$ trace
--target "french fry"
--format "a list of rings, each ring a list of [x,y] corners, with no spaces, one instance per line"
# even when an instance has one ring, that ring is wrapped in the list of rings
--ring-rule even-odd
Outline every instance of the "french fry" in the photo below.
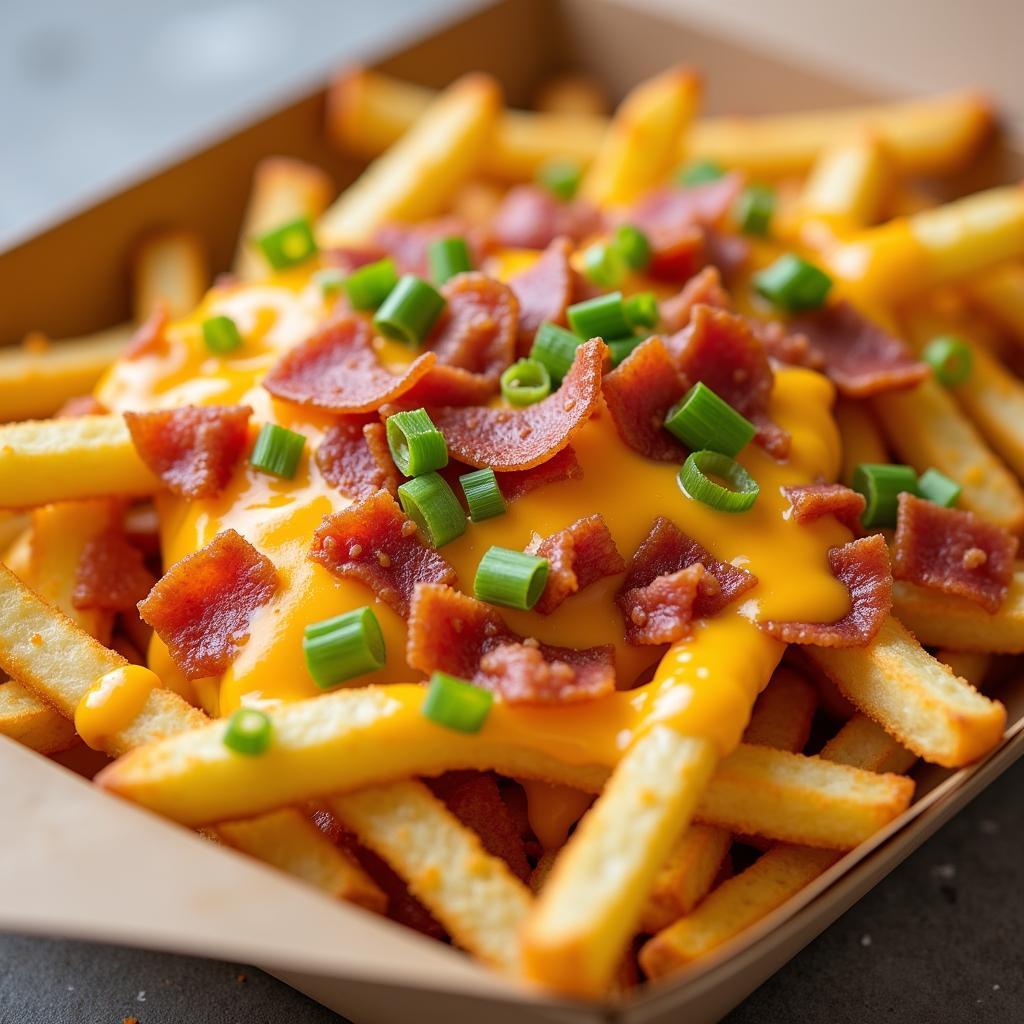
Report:
[[[30,521],[19,535],[8,547],[3,556],[3,563],[22,580],[27,580],[30,569],[32,531]]]
[[[428,907],[457,943],[487,963],[511,975],[520,972],[519,930],[533,901],[529,889],[513,875],[503,861],[485,852],[476,834],[461,824],[421,782],[400,781],[329,799],[329,806],[363,844],[382,857],[404,878],[415,896]]]
[[[165,304],[172,319],[183,317],[190,313],[200,301],[210,282],[210,275],[205,251],[202,241],[194,231],[173,228],[155,231],[145,235],[135,250],[133,265],[133,300],[135,320],[140,323],[146,320],[160,304]]]
[[[30,517],[25,513],[10,511],[0,511],[0,550],[5,558],[8,551],[22,536],[27,534],[30,523]]]
[[[460,185],[478,169],[484,152],[493,135],[502,100],[498,84],[488,76],[477,74],[460,78],[434,101],[408,133],[364,172],[323,215],[317,228],[320,239],[325,246],[364,242],[379,225],[391,220],[416,220],[439,213]]]
[[[936,652],[937,659],[945,664],[952,670],[954,674],[963,679],[976,689],[983,690],[983,684],[987,675],[993,664],[994,656],[990,651],[957,651],[946,648],[942,648]]]
[[[0,426],[0,505],[9,508],[20,508],[91,497],[132,497],[152,494],[161,488],[159,482],[138,456],[123,418],[112,414],[53,420],[28,421]]]
[[[291,220],[305,216],[312,224],[326,210],[336,191],[331,177],[323,170],[313,165],[287,157],[270,157],[260,161],[254,170],[252,186],[243,222],[234,264],[234,273],[243,280],[255,280],[270,272],[266,260],[252,242],[255,238]]]
[[[14,681],[0,682],[0,734],[16,741],[42,754],[50,755],[69,749],[78,741],[71,722],[51,709],[18,683]]]
[[[901,622],[891,615],[869,646],[850,648],[807,648],[808,656],[833,679],[847,698],[899,740],[905,747],[927,760],[945,767],[961,767],[983,756],[1000,742],[1007,714],[1001,703],[987,699],[926,652]],[[943,642],[949,645],[949,635],[943,635]]]
[[[1018,345],[1024,345],[1024,263],[1013,261],[989,269],[969,279],[966,283],[967,294],[973,303],[1000,324],[1012,337]]]
[[[795,753],[802,751],[808,740],[817,704],[817,695],[814,687],[803,675],[789,668],[779,667],[774,673],[768,685],[756,701],[743,739],[744,743],[770,747]]]
[[[874,772],[904,774],[910,770],[918,758],[867,716],[857,713],[822,748],[820,756],[825,760]]]
[[[557,861],[523,932],[523,956],[526,975],[560,992],[581,997],[602,995],[608,987],[624,953],[657,870],[692,815],[696,801],[714,767],[716,752],[708,741],[683,737],[666,726],[657,726],[637,740],[623,758],[597,802],[582,821]]]
[[[602,117],[608,114],[610,107],[609,97],[605,89],[595,77],[580,73],[565,73],[552,76],[543,83],[534,98],[534,107],[539,112],[571,116],[584,116]]]
[[[841,397],[837,402],[833,412],[842,442],[842,458],[841,479],[847,486],[851,485],[856,467],[862,463],[884,463],[889,461],[888,451],[883,434],[867,403]]]
[[[684,134],[695,112],[700,92],[699,81],[693,70],[677,66],[641,83],[622,101],[595,156],[580,185],[580,195],[598,205],[622,205],[631,201],[654,185],[662,182],[677,160],[678,139]]]

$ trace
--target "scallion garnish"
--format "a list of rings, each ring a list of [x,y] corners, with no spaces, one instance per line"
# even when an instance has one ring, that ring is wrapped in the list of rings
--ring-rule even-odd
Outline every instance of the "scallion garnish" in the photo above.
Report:
[[[518,360],[503,372],[500,379],[501,392],[506,401],[515,406],[525,406],[533,404],[548,396],[551,391],[551,376],[545,365],[539,361],[531,358]]]
[[[575,357],[576,350],[583,340],[577,335],[551,322],[543,322],[537,330],[529,356],[530,359],[542,364],[548,371],[553,382],[560,383],[571,367]]]
[[[685,165],[677,172],[676,180],[679,185],[690,187],[710,182],[719,179],[724,176],[725,170],[716,162],[709,160],[692,161]]]
[[[433,423],[424,408],[399,412],[388,417],[385,424],[387,440],[394,462],[403,475],[415,477],[444,467],[448,462],[448,450],[444,436]]]
[[[492,545],[481,559],[474,580],[474,594],[480,600],[493,604],[524,610],[532,608],[539,599],[547,583],[549,564],[547,559],[525,553]]]
[[[639,328],[653,328],[657,323],[660,315],[656,297],[653,292],[642,292],[630,296],[624,299],[623,304],[625,316],[631,326]]]
[[[619,339],[614,339],[606,342],[608,348],[610,352],[613,367],[617,367],[641,344],[648,339],[643,335],[637,335]]]
[[[250,456],[250,464],[255,468],[272,475],[285,479],[294,479],[304,448],[306,439],[304,435],[272,423],[267,423],[262,426]]]
[[[577,163],[565,160],[550,160],[541,166],[537,174],[537,181],[559,199],[566,201],[571,200],[576,195],[582,176],[582,170]]]
[[[698,381],[669,412],[665,420],[665,427],[693,451],[705,449],[717,452],[730,457],[737,455],[753,438],[756,432],[754,425],[703,383]]]
[[[571,305],[566,312],[572,331],[582,339],[601,338],[621,338],[631,333],[631,326],[625,314],[622,294],[619,290]]]
[[[481,730],[489,715],[493,702],[493,694],[466,681],[442,672],[433,672],[422,707],[422,714],[434,723],[459,732],[474,734]]]
[[[819,308],[825,302],[832,285],[832,280],[824,271],[793,253],[787,253],[780,257],[772,264],[754,276],[753,283],[757,292],[769,300],[777,307],[787,312],[796,312]]]
[[[934,338],[924,349],[921,357],[932,367],[935,378],[946,387],[953,387],[963,383],[970,376],[973,365],[973,354],[968,344],[962,339],[953,335],[945,335]]]
[[[917,489],[919,496],[937,505],[944,507],[956,507],[962,491],[961,485],[936,469],[930,467],[919,478],[917,482]]]
[[[234,752],[248,756],[257,756],[267,752],[272,741],[273,729],[271,720],[265,712],[254,708],[241,707],[234,711],[228,721],[223,737],[223,744]]]
[[[851,487],[866,498],[866,508],[860,520],[865,527],[890,527],[896,524],[899,494],[905,492],[917,495],[917,475],[912,467],[907,465],[862,463],[855,468]]]
[[[398,487],[398,495],[402,508],[406,514],[421,530],[433,547],[438,548],[462,535],[466,529],[466,515],[460,502],[446,481],[435,471],[411,479]]]
[[[209,352],[219,355],[229,354],[239,348],[243,343],[241,335],[234,321],[226,316],[220,315],[205,319],[202,323],[202,333],[205,346]]]
[[[429,284],[414,275],[404,275],[380,306],[373,320],[374,327],[382,336],[413,346],[421,344],[446,306],[446,299]]]
[[[465,496],[471,519],[474,523],[504,514],[508,510],[497,480],[496,474],[492,468],[486,467],[460,476],[459,481]]]
[[[453,236],[434,240],[430,243],[427,250],[428,265],[430,270],[430,275],[435,284],[440,286],[456,275],[472,270],[472,263],[467,243],[463,237]]]
[[[776,192],[766,185],[754,184],[744,189],[736,203],[734,211],[735,220],[741,231],[749,235],[762,236],[768,235],[776,205]]]
[[[353,271],[345,280],[343,286],[349,301],[353,308],[360,311],[376,310],[385,300],[398,283],[398,277],[394,262],[389,256],[380,260],[363,266]]]
[[[621,284],[627,270],[627,265],[619,249],[613,243],[601,242],[592,245],[584,251],[584,273],[590,281],[601,287],[613,288]]]
[[[621,224],[616,229],[614,236],[614,244],[631,270],[642,271],[648,267],[651,259],[651,248],[647,236],[638,228],[630,224]]]
[[[312,227],[307,217],[299,217],[257,238],[256,242],[272,269],[280,271],[302,264],[317,254],[318,248]]]
[[[370,606],[364,606],[329,619],[313,623],[305,627],[302,646],[309,674],[320,688],[330,688],[347,680],[383,667],[386,660],[385,642],[377,619]]]
[[[346,279],[345,275],[338,267],[327,267],[315,273],[313,279],[319,288],[322,296],[326,299],[334,298],[343,291]]]
[[[679,482],[686,494],[716,510],[731,513],[738,513],[746,511],[753,506],[759,493],[759,485],[740,464],[733,459],[718,452],[703,450],[690,453],[678,475]]]

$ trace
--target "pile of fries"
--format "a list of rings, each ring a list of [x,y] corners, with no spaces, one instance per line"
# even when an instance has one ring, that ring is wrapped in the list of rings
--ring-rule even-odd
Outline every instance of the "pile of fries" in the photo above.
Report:
[[[85,742],[112,758],[99,783],[346,901],[449,940],[497,970],[572,996],[593,998],[671,973],[732,942],[908,808],[914,790],[907,774],[918,758],[947,767],[966,766],[994,750],[1004,734],[1005,710],[985,692],[1024,649],[1024,566],[997,612],[908,582],[895,583],[892,612],[867,646],[739,649],[733,667],[759,695],[735,750],[658,723],[637,732],[615,760],[594,751],[540,749],[516,740],[516,728],[467,736],[438,729],[420,744],[388,743],[397,701],[418,701],[419,686],[355,686],[305,700],[265,704],[275,743],[267,758],[242,757],[225,747],[218,678],[184,679],[137,612],[80,606],[75,590],[84,551],[114,528],[132,540],[155,578],[170,567],[166,530],[171,513],[161,481],[139,455],[123,417],[84,402],[142,324],[186,318],[202,301],[210,280],[202,241],[187,231],[164,231],[141,238],[134,259],[135,321],[88,338],[52,341],[37,335],[0,355],[0,545],[0,669],[0,734],[50,756]],[[251,239],[298,217],[315,224],[320,250],[365,244],[382,225],[454,214],[471,224],[486,224],[505,190],[561,160],[581,169],[580,196],[605,209],[624,208],[686,164],[710,162],[772,187],[778,199],[770,238],[755,243],[755,260],[797,250],[822,266],[859,308],[921,351],[938,335],[962,339],[972,358],[971,374],[951,387],[934,380],[861,400],[844,396],[834,410],[843,449],[841,480],[849,485],[859,464],[897,462],[940,473],[961,487],[960,506],[1017,535],[1024,526],[1024,226],[1024,189],[1013,184],[935,207],[918,179],[956,171],[975,155],[993,126],[986,100],[968,93],[860,109],[751,119],[699,117],[700,80],[687,69],[672,69],[636,87],[611,116],[599,86],[579,77],[547,84],[534,111],[505,110],[495,81],[471,75],[439,94],[365,69],[342,74],[332,87],[326,131],[339,148],[373,160],[363,175],[337,198],[328,174],[283,156],[259,164],[228,292],[268,277],[270,269]],[[97,682],[138,670],[154,672],[162,685],[97,689]],[[524,810],[524,796],[559,808],[547,830]],[[88,708],[101,708],[111,728],[98,730]]]

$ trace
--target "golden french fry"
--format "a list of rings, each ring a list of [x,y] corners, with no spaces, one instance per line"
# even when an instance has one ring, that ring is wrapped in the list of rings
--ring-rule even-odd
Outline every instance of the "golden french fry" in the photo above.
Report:
[[[654,185],[662,182],[677,160],[678,139],[684,134],[695,112],[700,92],[699,80],[691,68],[677,67],[664,72],[636,86],[620,105],[596,154],[580,185],[580,196],[600,205],[621,205],[630,202]]]
[[[439,96],[408,133],[364,172],[321,217],[317,232],[324,245],[364,242],[377,227],[390,220],[414,220],[440,213],[459,185],[478,169],[485,149],[491,140],[502,102],[500,90],[495,80],[481,73],[462,77]]]
[[[12,546],[16,544],[22,536],[27,534],[31,523],[29,516],[25,513],[2,510],[0,514],[0,550],[6,563],[6,557]]]
[[[609,97],[605,89],[594,76],[580,73],[565,73],[552,76],[543,83],[534,98],[534,106],[540,112],[572,116],[587,116],[602,117],[608,114],[610,107]]]
[[[48,755],[66,750],[75,745],[77,738],[72,723],[42,702],[32,693],[14,681],[0,682],[0,734],[16,741],[40,753]]]
[[[826,760],[874,772],[904,774],[910,770],[917,758],[879,725],[865,715],[857,713],[849,719],[834,737],[825,744],[819,756]]]
[[[139,496],[151,494],[160,489],[160,483],[138,456],[123,418],[114,414],[53,420],[28,421],[0,426],[0,505],[12,509],[91,497]]]
[[[927,760],[948,767],[961,767],[985,755],[1001,741],[1007,715],[1002,704],[984,697],[930,655],[894,616],[890,616],[869,646],[843,649],[807,648],[807,655],[833,679],[847,698],[899,740],[907,748]],[[944,634],[942,641],[948,645],[950,637]]]
[[[697,798],[713,769],[717,754],[709,741],[683,737],[668,727],[657,726],[637,740],[619,763],[608,784],[559,857],[523,931],[523,961],[527,976],[563,993],[578,996],[598,996],[607,990],[629,941],[656,872],[693,813]]]
[[[994,661],[994,655],[989,651],[959,651],[943,648],[936,651],[936,657],[950,668],[954,674],[963,679],[976,689],[982,690],[984,681]]]
[[[779,667],[774,673],[768,685],[756,701],[743,739],[744,743],[771,747],[792,752],[801,752],[807,743],[817,704],[817,693],[814,687],[803,675],[789,668]]]
[[[31,527],[31,521],[27,520],[28,524],[8,547],[3,556],[2,562],[22,580],[27,580],[30,568],[32,532]]]
[[[209,285],[210,275],[203,242],[194,231],[172,228],[152,232],[146,235],[137,246],[133,262],[133,302],[135,319],[140,323],[147,319],[160,304],[165,304],[172,319],[184,317],[195,308]]]
[[[269,270],[266,260],[252,242],[255,238],[287,222],[305,216],[312,224],[326,210],[336,191],[330,175],[316,166],[289,157],[269,157],[260,161],[254,170],[253,181],[234,262],[234,271],[242,280],[254,280],[266,275]]]
[[[485,962],[510,974],[518,973],[520,962],[518,932],[533,901],[529,889],[514,876],[503,861],[486,853],[475,833],[461,824],[423,784],[415,781],[400,781],[329,799],[330,807],[358,837],[360,841],[384,858],[407,882],[412,892],[426,905],[458,944]]]
[[[844,484],[851,485],[856,467],[862,463],[884,463],[889,461],[888,449],[882,432],[867,403],[851,399],[839,398],[834,409],[834,415],[842,443],[842,460],[841,479]]]
[[[1011,335],[1018,345],[1024,344],[1024,263],[1014,261],[991,268],[969,279],[966,283],[967,294],[978,307],[993,318]]]

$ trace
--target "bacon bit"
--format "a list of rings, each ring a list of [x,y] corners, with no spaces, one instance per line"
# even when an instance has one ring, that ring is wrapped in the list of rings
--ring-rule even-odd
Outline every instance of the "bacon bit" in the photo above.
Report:
[[[603,217],[600,211],[590,203],[581,200],[562,202],[545,189],[532,185],[520,185],[508,191],[495,214],[492,226],[497,240],[503,247],[543,249],[560,236],[564,236],[577,243],[600,231],[603,225]]]
[[[579,345],[573,364],[559,389],[542,401],[521,409],[507,409],[480,407],[459,408],[443,407],[432,411],[432,420],[445,437],[452,456],[477,468],[489,466],[498,472],[529,469],[546,461],[562,450],[598,407],[601,395],[601,373],[608,349],[599,338]]]
[[[578,480],[583,478],[583,471],[571,445],[560,451],[546,462],[527,470],[504,472],[497,476],[498,485],[506,502],[510,503],[543,486],[568,480]]]
[[[659,308],[660,320],[666,331],[675,333],[686,327],[690,321],[693,308],[699,304],[708,305],[727,310],[731,308],[731,301],[728,294],[722,286],[720,273],[714,266],[708,266],[685,284],[681,291],[660,303]]]
[[[473,264],[479,266],[483,258],[493,247],[493,242],[488,233],[468,224],[461,218],[448,216],[414,224],[392,223],[384,225],[378,229],[374,240],[376,245],[392,256],[399,271],[427,276],[429,272],[428,259],[428,247],[433,241],[454,236],[465,237]]]
[[[704,227],[704,253],[707,263],[719,270],[724,280],[731,285],[735,283],[749,262],[751,255],[751,246],[746,239],[736,234],[715,229],[711,227]]]
[[[546,587],[535,607],[540,614],[549,615],[570,596],[604,577],[624,572],[626,567],[608,528],[600,514],[593,514],[579,519],[569,526],[543,539],[536,535],[526,551],[549,560],[549,573]]]
[[[247,406],[205,406],[187,405],[172,409],[143,412],[125,412],[124,417],[134,445],[141,459],[173,493],[190,498],[210,497],[220,492],[227,484],[248,440],[248,421],[253,409]]]
[[[850,610],[844,616],[832,623],[788,622],[769,620],[757,623],[761,629],[782,642],[827,647],[847,647],[864,646],[870,643],[891,611],[892,578],[887,545],[881,534],[876,534],[830,549],[829,566],[833,575],[847,586],[851,600]]]
[[[120,527],[111,527],[87,542],[80,555],[72,597],[73,607],[121,611],[134,610],[138,603],[146,597],[155,582],[154,576],[145,566],[143,553],[128,540]]]
[[[627,642],[635,646],[673,643],[690,635],[694,605],[701,593],[701,586],[706,570],[699,561],[673,573],[660,575],[644,587],[635,587],[620,593],[617,600],[625,619],[625,634]]]
[[[905,493],[900,495],[894,553],[894,577],[973,601],[992,613],[997,612],[1005,599],[1013,574],[1019,539],[969,511],[942,507]]]
[[[170,320],[170,308],[164,300],[158,300],[148,318],[138,327],[122,352],[122,359],[133,360],[143,356],[158,353],[164,348],[166,340],[166,328]]]
[[[790,500],[793,519],[800,524],[812,522],[826,515],[832,515],[856,534],[860,531],[860,518],[866,506],[866,501],[862,495],[840,484],[816,484],[812,485],[783,487],[784,494]]]
[[[344,273],[351,273],[356,270],[371,263],[376,262],[388,255],[388,251],[383,246],[372,244],[357,246],[336,246],[326,250],[322,254],[325,265],[341,269]]]
[[[517,355],[523,357],[529,354],[536,332],[542,323],[547,321],[562,325],[566,325],[566,310],[574,298],[574,273],[569,262],[573,246],[568,238],[560,237],[554,239],[533,265],[510,278],[508,283],[518,299],[520,308]]]
[[[399,475],[391,456],[383,423],[342,422],[329,428],[316,452],[315,461],[325,479],[345,496],[355,500],[363,499],[380,490],[395,494],[399,483]]]
[[[929,376],[930,367],[914,359],[902,341],[893,336],[865,317],[850,303],[844,300],[796,319],[790,325],[807,336],[811,350],[821,358],[825,371],[845,397],[862,398],[888,391],[907,389],[915,386]]]
[[[686,390],[686,382],[661,339],[653,336],[640,345],[615,369],[604,378],[603,391],[606,403],[619,435],[628,446],[642,455],[660,461],[682,463],[688,451],[664,426],[665,416]]]
[[[801,333],[791,333],[778,321],[762,321],[747,317],[748,322],[754,335],[761,344],[769,358],[784,364],[801,366],[819,371],[824,369],[825,362],[820,353],[812,348],[806,335]]]
[[[456,367],[434,364],[425,375],[395,401],[388,403],[380,409],[381,414],[386,416],[401,410],[433,405],[456,406],[478,405],[486,403],[500,389],[500,376],[485,376]]]
[[[552,646],[523,638],[510,630],[495,609],[449,587],[426,583],[416,586],[408,623],[407,664],[427,674],[439,670],[468,680],[501,696],[507,703],[552,704],[577,702],[610,693],[615,687],[614,649],[609,645],[578,650]]]
[[[405,394],[435,365],[437,357],[434,352],[425,352],[408,365],[401,374],[393,374],[381,364],[373,348],[371,329],[364,320],[354,316],[348,316],[325,325],[321,330],[286,353],[263,380],[263,386],[277,398],[335,413],[350,414],[371,412]]]
[[[106,414],[108,410],[96,399],[92,395],[75,396],[66,400],[57,412],[54,418],[75,418],[83,416]]]
[[[767,356],[744,318],[726,311],[699,304],[694,308],[689,326],[666,341],[669,349],[676,353],[678,366],[689,383],[701,381],[753,423],[758,430],[755,439],[773,458],[784,459],[788,456],[791,440],[789,434],[772,421],[768,415],[774,378]]]
[[[224,673],[238,649],[247,641],[252,613],[271,599],[278,587],[278,574],[273,564],[238,533],[229,529],[220,533],[205,547],[175,563],[155,585],[138,607],[141,616],[163,640],[176,664],[189,680]]]
[[[408,520],[393,498],[386,491],[379,491],[344,510],[328,515],[314,533],[310,557],[341,578],[354,579],[371,588],[379,599],[405,618],[409,613],[409,606],[416,583],[456,583],[455,572],[435,550],[422,542],[418,536],[405,530]]]

